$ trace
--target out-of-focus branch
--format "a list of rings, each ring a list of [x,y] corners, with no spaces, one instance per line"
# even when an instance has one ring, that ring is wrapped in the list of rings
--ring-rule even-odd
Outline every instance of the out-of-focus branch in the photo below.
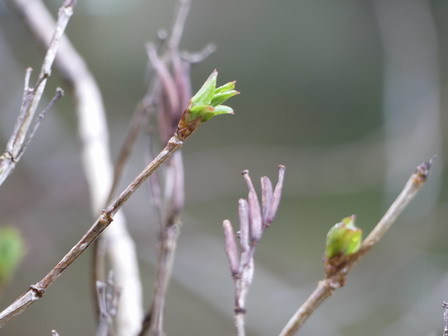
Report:
[[[399,179],[418,158],[423,157],[436,153],[443,155],[442,145],[443,141],[442,127],[443,123],[441,103],[441,65],[438,34],[433,11],[429,2],[424,0],[411,1],[401,0],[378,0],[372,2],[372,8],[376,18],[380,40],[382,46],[383,82],[383,102],[384,156],[386,161],[384,187],[389,202],[399,187]],[[431,175],[432,185],[431,191],[426,193],[427,202],[419,204],[419,214],[423,217],[431,211],[437,202],[441,189],[442,169],[437,169]]]
[[[183,208],[184,202],[184,173],[181,152],[179,151],[170,159],[165,172],[165,194],[159,203],[161,207],[164,202],[166,207],[161,219],[160,236],[160,245],[155,278],[153,289],[153,296],[149,311],[146,315],[142,325],[140,336],[144,336],[148,331],[150,336],[163,336],[163,326],[165,303],[173,265],[177,242],[181,227],[180,213]],[[156,210],[163,211],[160,208]]]
[[[0,156],[0,186],[7,177],[11,174],[24,151],[28,140],[31,141],[32,137],[29,136],[29,130],[34,118],[45,88],[47,80],[51,74],[51,70],[63,36],[66,27],[73,13],[73,10],[76,5],[77,0],[65,0],[59,11],[57,22],[51,26],[48,32],[49,37],[47,41],[48,47],[37,81],[34,88],[29,88],[29,82],[31,73],[31,69],[27,69],[25,79],[24,92],[19,116],[17,120],[12,134],[7,144],[4,154]],[[6,0],[9,4],[18,9],[24,6],[24,13],[30,10],[26,1],[12,0]],[[35,131],[31,131],[33,136]]]
[[[332,271],[327,271],[326,277],[318,283],[317,287],[308,298],[296,312],[283,329],[279,336],[291,336],[295,334],[307,319],[326,298],[332,295],[335,290],[343,286],[347,275],[356,262],[373,247],[374,247],[389,229],[399,216],[421,189],[426,181],[431,167],[432,160],[422,163],[417,168],[408,181],[400,194],[392,204],[379,222],[363,242],[359,250],[355,253],[342,260],[338,265],[333,265]]]
[[[56,60],[57,68],[72,86],[74,90],[79,132],[82,146],[82,154],[84,170],[89,186],[92,205],[92,212],[95,216],[105,205],[112,183],[113,167],[109,151],[107,122],[101,95],[99,88],[83,59],[67,39],[62,39],[59,54]],[[135,335],[140,328],[141,321],[143,317],[142,304],[142,292],[134,243],[127,230],[124,216],[119,212],[115,219],[115,224],[103,234],[105,252],[109,258],[115,277],[116,286],[122,288],[117,316],[116,330],[118,335]],[[32,33],[43,45],[47,45],[50,33],[54,27],[53,19],[41,1],[33,0],[7,0],[20,15]]]
[[[443,336],[448,336],[448,302],[444,301],[443,301],[442,305],[443,313]]]
[[[96,282],[99,301],[99,322],[97,327],[96,336],[107,336],[114,333],[111,331],[113,323],[113,318],[117,313],[119,298],[122,290],[115,285],[113,273],[112,270],[109,274],[107,281],[98,281]]]

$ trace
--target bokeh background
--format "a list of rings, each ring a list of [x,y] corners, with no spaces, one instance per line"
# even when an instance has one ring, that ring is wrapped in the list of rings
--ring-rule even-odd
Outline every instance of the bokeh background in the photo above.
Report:
[[[226,217],[237,223],[237,200],[247,194],[240,172],[248,168],[256,181],[262,174],[276,179],[278,163],[287,167],[283,200],[276,220],[257,247],[254,284],[249,292],[247,322],[249,335],[276,335],[323,275],[322,260],[325,237],[329,227],[347,215],[357,214],[357,224],[367,233],[376,224],[418,163],[438,154],[429,182],[381,243],[354,268],[345,287],[324,303],[303,327],[301,335],[435,335],[441,333],[441,301],[448,299],[447,184],[444,155],[447,141],[448,2],[416,0],[340,1],[193,0],[181,48],[193,52],[213,41],[219,50],[193,69],[193,88],[197,88],[214,68],[220,70],[220,83],[236,79],[241,95],[231,100],[236,116],[216,118],[200,129],[187,143],[184,150],[187,195],[182,230],[166,312],[167,335],[234,335],[232,312],[233,289],[223,248],[222,221]],[[51,112],[14,173],[0,189],[0,225],[17,226],[26,240],[26,254],[12,282],[0,295],[2,308],[44,275],[92,224],[87,184],[82,172],[73,101],[68,89],[66,95]],[[175,0],[80,1],[66,31],[100,84],[109,118],[112,153],[117,154],[135,106],[144,93],[144,77],[147,61],[144,44],[155,39],[158,29],[171,27]],[[1,330],[0,335],[49,335],[54,328],[63,336],[95,334],[89,287],[89,253],[85,254],[49,289],[45,297]],[[10,135],[19,109],[25,67],[39,69],[44,53],[16,15],[0,1],[0,139],[3,147]],[[157,230],[148,207],[148,191],[143,189],[124,207],[131,232],[137,243],[146,303],[149,302],[156,256]],[[125,183],[143,167],[149,139],[143,135],[124,178]],[[63,84],[55,70],[47,91]],[[44,1],[55,14],[62,1]]]

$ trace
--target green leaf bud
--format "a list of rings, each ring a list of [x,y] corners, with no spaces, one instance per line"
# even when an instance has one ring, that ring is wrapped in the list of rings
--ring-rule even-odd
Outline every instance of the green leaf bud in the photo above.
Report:
[[[217,115],[224,114],[233,114],[233,109],[227,106],[221,104],[239,93],[234,90],[235,86],[235,82],[229,82],[217,88],[216,89],[217,73],[215,69],[196,94],[191,99],[189,105],[182,115],[181,119],[178,124],[177,135],[180,139],[185,139],[198,128],[200,124],[208,120]]]
[[[327,235],[326,242],[326,248],[325,255],[328,260],[335,257],[348,256],[357,252],[361,246],[362,238],[362,230],[356,227],[354,223],[355,221],[355,215],[344,218],[341,222],[334,225],[329,231]]]

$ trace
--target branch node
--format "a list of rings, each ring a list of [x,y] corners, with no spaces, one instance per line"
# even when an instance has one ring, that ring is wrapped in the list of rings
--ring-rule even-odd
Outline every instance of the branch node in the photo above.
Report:
[[[38,298],[42,298],[45,292],[45,288],[41,287],[38,282],[37,284],[31,285],[30,284],[30,289],[35,293]]]
[[[243,308],[238,307],[234,309],[235,314],[244,314],[248,311],[247,310]]]

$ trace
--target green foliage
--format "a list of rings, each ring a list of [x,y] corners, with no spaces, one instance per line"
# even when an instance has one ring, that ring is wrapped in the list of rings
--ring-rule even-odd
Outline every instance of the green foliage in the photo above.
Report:
[[[217,73],[215,69],[198,92],[192,97],[188,109],[189,113],[187,121],[191,121],[199,118],[203,122],[204,122],[219,114],[233,114],[233,109],[227,106],[221,104],[239,93],[235,90],[235,82],[229,82],[217,88],[216,89]]]
[[[0,228],[0,285],[4,284],[10,280],[16,269],[24,254],[24,245],[22,237],[19,231],[13,228],[9,227]]]

